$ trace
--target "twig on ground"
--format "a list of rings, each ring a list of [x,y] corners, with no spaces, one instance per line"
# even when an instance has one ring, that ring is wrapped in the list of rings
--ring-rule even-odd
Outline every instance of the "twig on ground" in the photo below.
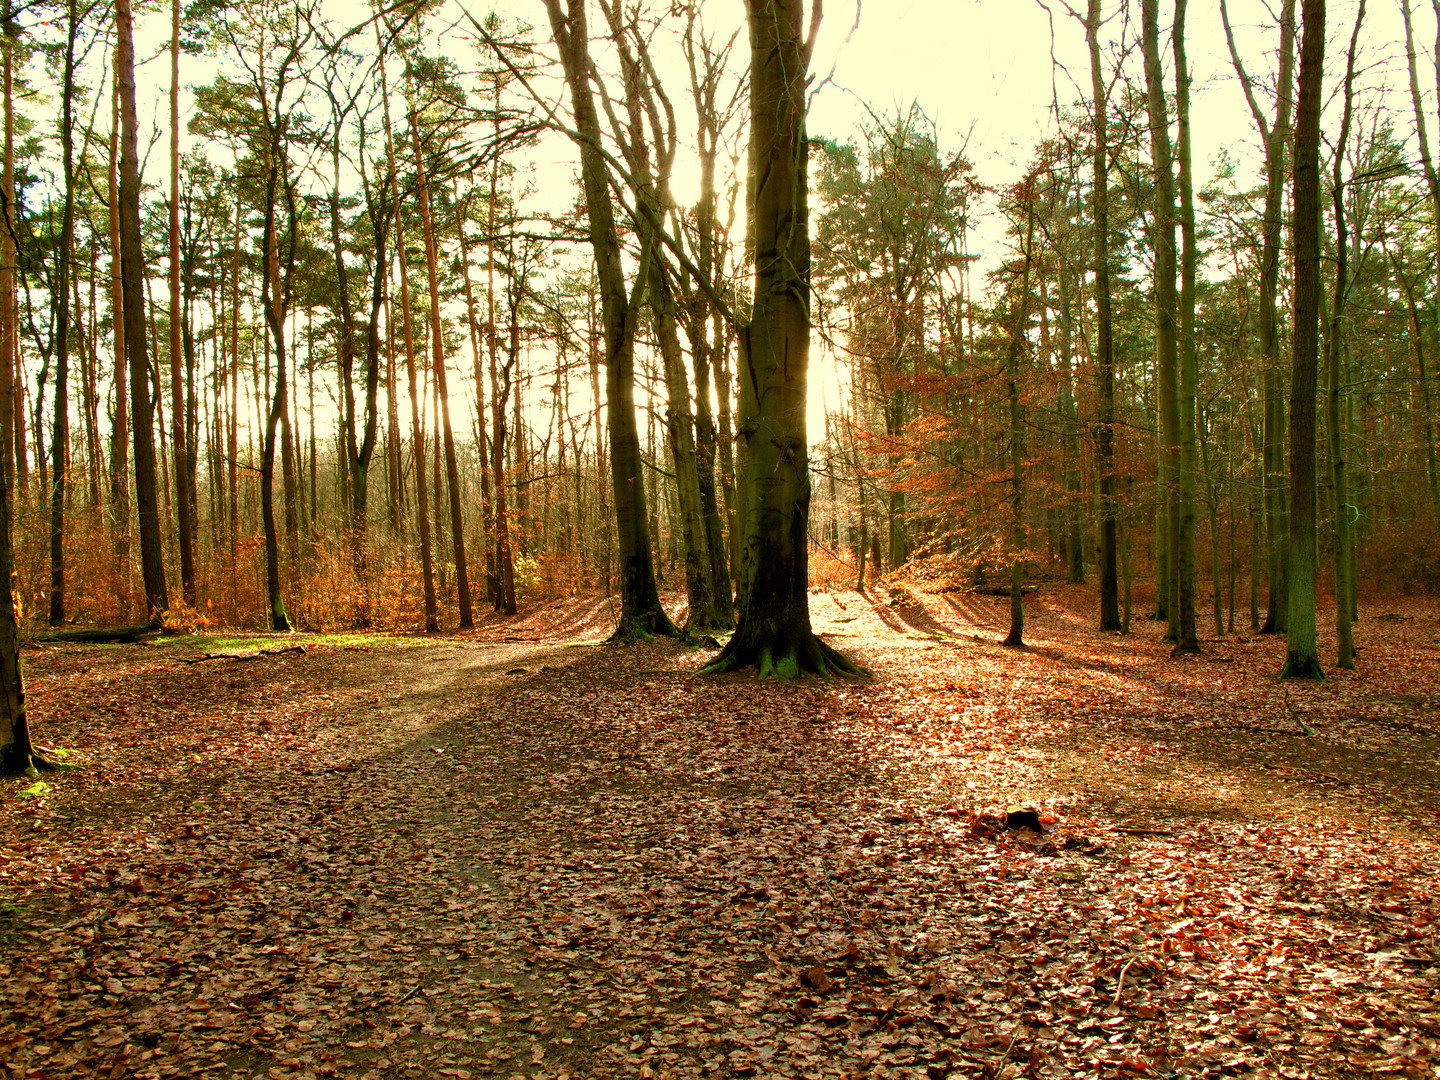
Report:
[[[178,662],[188,664],[196,664],[211,660],[225,659],[241,661],[293,653],[302,653],[306,651],[304,645],[295,645],[277,649],[263,650],[247,653],[210,653],[194,658],[178,658]]]
[[[1130,969],[1140,957],[1137,955],[1131,957],[1122,968],[1117,981],[1117,987],[1112,1004],[1118,1007],[1120,1001],[1123,994],[1125,979]]]

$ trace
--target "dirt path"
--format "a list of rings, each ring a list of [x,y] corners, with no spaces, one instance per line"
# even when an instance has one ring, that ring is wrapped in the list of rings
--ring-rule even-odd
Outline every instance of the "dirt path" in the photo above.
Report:
[[[567,642],[596,623],[594,606],[566,605],[478,633],[419,645],[318,644],[304,654],[181,665],[178,649],[53,650],[31,658],[31,702],[48,738],[91,761],[45,796],[2,804],[0,1060],[13,1076],[685,1076],[1432,1076],[1440,1017],[1436,1010],[1436,672],[1423,664],[1439,623],[1423,609],[1359,675],[1288,695],[1263,673],[1277,642],[1221,642],[1199,664],[1168,662],[1157,642],[1089,634],[1080,603],[1068,596],[1034,602],[1028,652],[993,646],[997,608],[983,598],[813,596],[817,627],[878,672],[874,684],[774,686],[691,677],[704,655],[664,644],[616,649]],[[1031,802],[1058,825],[1046,839],[1002,831],[991,814],[1011,802]],[[1312,735],[1276,734],[1299,716]]]

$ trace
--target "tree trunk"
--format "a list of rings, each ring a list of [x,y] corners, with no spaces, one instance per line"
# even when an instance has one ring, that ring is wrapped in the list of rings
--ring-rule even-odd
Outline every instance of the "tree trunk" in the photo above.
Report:
[[[244,217],[243,208],[237,192],[234,237],[231,267],[231,355],[227,443],[229,458],[227,480],[229,491],[229,553],[232,593],[232,608],[238,600],[238,567],[240,515],[239,510],[239,416],[240,412],[239,377],[241,362],[240,337],[241,291],[241,243]]]
[[[753,239],[754,295],[751,319],[740,331],[740,434],[745,450],[742,580],[738,627],[721,653],[703,671],[714,674],[756,664],[762,677],[794,678],[802,673],[860,675],[861,670],[812,634],[808,610],[808,512],[811,492],[806,431],[806,389],[810,336],[810,255],[807,182],[808,144],[805,129],[807,51],[801,0],[747,0],[751,53],[750,232]]]
[[[169,363],[171,407],[171,448],[176,486],[177,520],[183,603],[193,608],[197,601],[189,484],[189,454],[187,450],[186,409],[182,376],[182,326],[185,316],[181,293],[180,167],[179,66],[181,0],[171,0],[170,83],[169,99],[170,115],[170,197],[168,201],[169,283]]]
[[[1197,255],[1191,156],[1191,129],[1189,107],[1190,78],[1184,45],[1186,0],[1175,0],[1172,42],[1175,61],[1178,181],[1180,198],[1181,255],[1179,313],[1179,415],[1178,562],[1176,568],[1176,593],[1179,605],[1175,652],[1179,654],[1199,652],[1196,606],[1196,539],[1197,437],[1196,396],[1198,377],[1195,324]]]
[[[492,240],[490,249],[489,312],[489,354],[493,419],[491,447],[491,460],[495,478],[496,516],[496,544],[495,555],[499,580],[496,610],[508,615],[515,614],[518,606],[515,587],[506,464],[507,428],[506,409],[510,394],[513,370],[518,358],[518,313],[524,288],[512,280],[510,301],[511,325],[510,346],[504,366],[500,365],[495,300],[495,252]],[[490,217],[492,238],[495,206],[493,185]]]
[[[1303,0],[1303,28],[1300,52],[1294,169],[1293,224],[1295,259],[1293,296],[1294,342],[1290,435],[1290,472],[1289,603],[1286,659],[1281,677],[1315,679],[1323,677],[1318,654],[1316,622],[1317,519],[1317,423],[1318,335],[1321,300],[1320,190],[1319,173],[1321,95],[1323,71],[1325,16],[1325,0]]]
[[[599,121],[589,83],[590,65],[584,0],[569,0],[564,12],[558,0],[545,0],[554,39],[558,46],[572,100],[586,201],[590,240],[593,247],[601,295],[602,326],[605,342],[606,390],[614,502],[620,553],[621,616],[614,640],[659,634],[674,636],[679,632],[661,606],[646,526],[647,514],[642,461],[634,408],[633,351],[638,298],[628,295],[605,162],[602,156]],[[641,250],[636,280],[637,290],[647,279],[650,250]]]
[[[151,395],[144,300],[144,253],[142,245],[138,161],[138,130],[134,74],[133,18],[130,0],[116,0],[117,64],[121,119],[119,183],[119,224],[125,352],[129,370],[135,477],[143,582],[146,595],[148,621],[156,625],[169,605],[163,561],[153,435],[153,400]]]
[[[494,531],[494,519],[490,452],[486,428],[486,396],[478,313],[474,293],[465,227],[469,198],[460,204],[458,233],[467,317],[472,348],[473,374],[476,397],[476,415],[475,438],[479,457],[481,497],[481,523],[480,546],[485,553],[486,596],[493,607],[499,598],[499,583],[494,550],[489,543]]]
[[[697,281],[688,325],[695,376],[697,464],[701,503],[711,564],[713,614],[718,627],[731,628],[734,624],[733,589],[721,501],[716,490],[717,455],[728,452],[728,447],[722,450],[710,402],[712,382],[720,383],[719,374],[713,370],[718,347],[723,352],[724,321],[712,310],[711,301]],[[692,94],[697,114],[697,134],[701,184],[700,197],[696,207],[696,251],[698,270],[714,285],[717,267],[716,207],[716,162],[722,122],[715,102],[719,70],[714,55],[707,49],[700,50],[703,56],[696,57],[694,32],[697,9],[692,8],[686,32],[687,56],[691,57]],[[723,409],[728,409],[728,385],[716,385]],[[728,517],[729,495],[722,465],[721,492]],[[712,344],[711,325],[717,336]]]
[[[430,304],[433,375],[439,399],[438,404],[440,427],[444,442],[445,471],[449,495],[449,513],[458,598],[459,628],[473,628],[474,622],[465,544],[461,486],[450,411],[441,312],[437,248],[429,184],[418,125],[418,115],[412,107],[410,122],[416,164],[420,214],[425,247]]]
[[[1352,572],[1353,536],[1342,400],[1348,388],[1341,372],[1349,287],[1349,233],[1344,196],[1343,169],[1352,118],[1357,45],[1365,10],[1365,0],[1360,0],[1347,58],[1341,129],[1335,147],[1332,181],[1332,206],[1336,229],[1335,240],[1336,271],[1329,331],[1326,336],[1327,384],[1326,398],[1328,447],[1333,479],[1335,522],[1334,562],[1337,635],[1337,668],[1354,671],[1356,665],[1352,623],[1354,583]],[[1412,55],[1412,90],[1416,88]],[[1408,3],[1406,9],[1408,38]]]
[[[272,160],[267,175],[267,192],[262,245],[264,256],[262,305],[275,355],[273,394],[265,418],[260,475],[262,526],[264,537],[268,613],[271,629],[284,632],[292,629],[282,597],[279,563],[279,540],[274,511],[274,470],[276,455],[276,441],[288,408],[287,354],[284,327],[288,297],[281,283],[275,216],[275,205],[279,183],[279,164]],[[294,234],[293,208],[290,218],[292,238]]]
[[[1020,368],[1027,348],[1026,330],[1029,318],[1031,281],[1036,223],[1034,207],[1034,178],[1033,174],[1025,180],[1020,196],[1024,201],[1027,217],[1023,255],[1023,265],[1016,293],[1014,319],[1006,352],[1006,386],[1009,424],[1010,504],[1011,515],[1010,624],[1002,645],[1018,648],[1024,645],[1023,571],[1026,542],[1024,519],[1024,434],[1020,384]]]
[[[438,610],[435,583],[424,432],[419,401],[420,393],[415,360],[415,349],[411,315],[403,224],[398,211],[395,225],[399,280],[399,298],[406,374],[408,382],[412,427],[412,458],[416,495],[415,505],[419,533],[423,586],[425,631],[429,633],[439,632]],[[397,208],[399,204],[398,190],[396,196]]]
[[[1287,500],[1283,479],[1286,418],[1279,368],[1271,367],[1264,372],[1264,410],[1263,455],[1266,535],[1267,541],[1267,613],[1261,628],[1261,633],[1285,633],[1288,615],[1288,588],[1289,578]]]
[[[9,465],[13,478],[16,465],[14,404],[19,325],[16,247],[16,200],[14,163],[15,123],[13,92],[13,65],[14,35],[4,33],[0,38],[0,76],[3,80],[3,106],[4,116],[3,161],[0,165],[0,211],[4,212],[0,226],[0,465]],[[119,105],[117,89],[113,103],[110,167],[111,187],[109,203],[112,217],[112,252],[118,268],[118,230],[113,224],[118,207],[114,178],[118,152]],[[4,22],[8,26],[13,16],[13,0],[4,0]]]
[[[1064,543],[1068,583],[1083,584],[1085,580],[1085,560],[1081,529],[1081,486],[1079,428],[1078,411],[1074,395],[1072,360],[1074,314],[1072,305],[1071,284],[1068,268],[1061,266],[1058,272],[1058,350],[1060,389],[1059,408],[1062,426],[1063,484],[1065,495],[1065,504],[1063,517]]]
[[[614,545],[611,530],[612,517],[608,503],[608,491],[607,448],[605,442],[605,427],[602,418],[599,372],[600,356],[598,345],[600,338],[594,325],[598,321],[594,308],[594,289],[590,293],[590,337],[588,353],[592,397],[596,404],[593,416],[596,443],[597,497],[600,524],[598,544],[604,596],[612,596],[612,550]]]
[[[1267,194],[1261,232],[1261,276],[1257,331],[1260,362],[1263,368],[1265,406],[1263,438],[1263,466],[1265,501],[1265,528],[1268,550],[1268,609],[1261,633],[1285,633],[1288,603],[1286,546],[1288,534],[1283,478],[1285,410],[1280,379],[1278,296],[1286,157],[1289,142],[1295,30],[1295,0],[1282,0],[1280,15],[1281,37],[1276,81],[1277,101],[1273,125],[1268,123],[1258,106],[1249,77],[1241,61],[1229,23],[1227,3],[1221,0],[1221,12],[1230,53],[1265,149]]]
[[[33,751],[25,709],[22,667],[19,650],[19,635],[15,595],[10,583],[14,580],[14,561],[11,535],[12,509],[11,496],[11,463],[0,453],[0,581],[5,584],[0,590],[0,773],[21,773],[32,767]]]
[[[72,316],[70,292],[71,263],[73,254],[75,199],[73,112],[76,37],[79,29],[79,16],[75,0],[68,0],[61,95],[60,133],[62,146],[63,182],[61,224],[54,279],[55,327],[55,394],[51,451],[50,529],[49,533],[51,578],[49,602],[49,621],[52,626],[62,625],[65,619],[65,561],[64,528],[68,481],[69,449],[68,385],[72,332]],[[37,417],[37,445],[40,430]]]
[[[1095,277],[1096,334],[1094,347],[1098,396],[1096,433],[1100,529],[1100,630],[1106,631],[1120,630],[1115,459],[1115,378],[1111,274],[1110,269],[1108,173],[1109,161],[1108,126],[1108,98],[1100,51],[1101,0],[1089,0],[1085,25],[1090,58],[1094,148],[1092,161],[1093,243],[1093,270]]]
[[[1159,413],[1163,500],[1166,508],[1165,519],[1166,574],[1159,587],[1165,596],[1169,627],[1166,636],[1181,652],[1194,637],[1193,582],[1193,557],[1189,565],[1190,577],[1189,608],[1184,607],[1180,582],[1185,573],[1181,551],[1181,427],[1177,319],[1175,223],[1175,184],[1166,103],[1158,41],[1158,0],[1142,0],[1142,41],[1147,92],[1149,130],[1155,185],[1150,234],[1154,251],[1154,305],[1156,336],[1155,354]]]
[[[656,259],[651,262],[651,303],[655,318],[668,402],[666,423],[669,445],[675,468],[677,501],[683,540],[688,606],[687,630],[705,630],[724,627],[729,621],[717,612],[708,538],[701,499],[694,421],[689,405],[689,389],[677,327],[675,297],[665,269]]]

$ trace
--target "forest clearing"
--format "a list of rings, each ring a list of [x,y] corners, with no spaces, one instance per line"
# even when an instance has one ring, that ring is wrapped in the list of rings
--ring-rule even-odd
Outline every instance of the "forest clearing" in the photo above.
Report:
[[[1202,654],[1175,658],[1151,621],[1124,637],[1095,631],[1095,595],[1078,586],[1046,585],[1027,599],[1028,647],[1001,648],[1010,600],[971,593],[811,592],[813,627],[875,673],[869,681],[695,675],[713,651],[662,641],[608,646],[613,601],[566,599],[443,637],[261,635],[110,646],[49,645],[27,654],[27,690],[37,741],[81,768],[5,782],[0,867],[0,1062],[11,1077],[626,1077],[1435,1076],[1440,1014],[1436,1004],[1440,609],[1433,600],[1368,600],[1355,629],[1363,664],[1321,682],[1277,680],[1284,639],[1253,634],[1204,641]],[[1005,827],[1008,808],[1035,809],[1044,831]]]

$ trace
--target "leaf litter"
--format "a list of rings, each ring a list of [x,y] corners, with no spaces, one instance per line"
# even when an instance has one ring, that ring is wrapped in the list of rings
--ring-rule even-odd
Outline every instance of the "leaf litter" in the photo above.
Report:
[[[84,763],[41,797],[4,800],[0,870],[0,1065],[11,1077],[853,1077],[1436,1076],[1437,774],[1440,685],[1434,604],[1393,601],[1408,618],[1361,620],[1362,669],[1313,686],[1279,683],[1282,640],[1228,636],[1194,659],[1172,660],[1152,625],[1127,638],[1098,634],[1082,591],[1052,587],[1027,601],[1028,649],[1000,648],[1007,600],[964,594],[813,593],[815,627],[878,674],[874,682],[773,685],[748,677],[694,678],[708,654],[663,643],[590,648],[605,619],[598,601],[568,601],[419,647],[313,643],[302,653],[192,664],[195,648],[45,648],[28,658],[30,709],[44,735]]]

